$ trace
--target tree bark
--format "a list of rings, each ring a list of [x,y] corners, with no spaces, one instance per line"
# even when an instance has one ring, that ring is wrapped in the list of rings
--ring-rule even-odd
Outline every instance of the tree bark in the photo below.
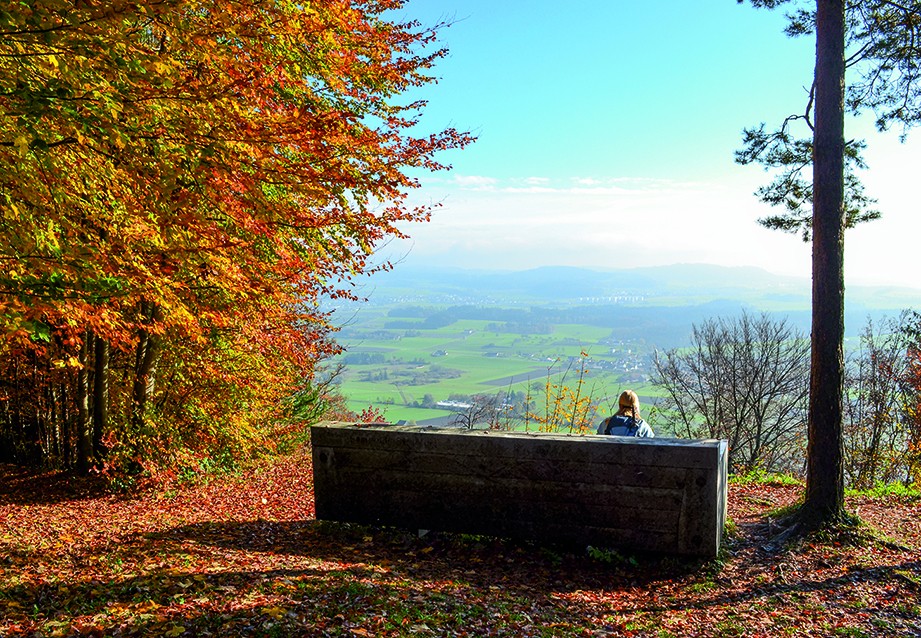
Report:
[[[135,376],[133,386],[133,409],[132,418],[135,425],[139,427],[144,424],[150,397],[152,396],[155,388],[157,362],[159,357],[160,338],[146,329],[141,329],[135,359]],[[142,313],[152,321],[158,321],[162,316],[159,310],[155,305],[145,302],[142,306]]]
[[[806,498],[800,514],[810,527],[844,520],[842,422],[844,303],[843,256],[844,212],[844,152],[845,8],[843,0],[817,0],[815,92],[813,236],[812,339]]]
[[[78,417],[77,422],[77,453],[76,466],[78,473],[84,475],[88,474],[92,463],[92,423],[90,418],[89,399],[89,351],[92,335],[88,330],[84,335],[83,342],[79,350],[78,359],[80,367],[77,373],[77,382],[76,397]]]
[[[96,336],[94,347],[93,403],[92,443],[94,457],[100,460],[105,454],[103,437],[108,428],[109,366],[109,343],[104,339]]]
[[[75,449],[76,440],[73,417],[73,407],[71,403],[71,385],[70,380],[66,378],[57,384],[58,392],[52,395],[56,401],[56,408],[47,407],[42,417],[42,423],[49,423],[58,429],[63,442],[62,457],[62,466],[72,468],[75,462]],[[43,430],[49,427],[43,425]],[[52,379],[49,383],[55,383]]]

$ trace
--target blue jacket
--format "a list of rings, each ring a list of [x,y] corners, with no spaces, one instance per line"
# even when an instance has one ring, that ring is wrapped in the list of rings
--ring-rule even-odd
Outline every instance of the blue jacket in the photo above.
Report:
[[[642,419],[635,420],[635,433],[631,427],[631,418],[616,415],[602,421],[598,428],[597,434],[606,434],[607,425],[611,419],[616,419],[615,425],[611,429],[610,435],[621,436],[630,436],[650,438],[654,438],[654,433],[651,427]]]

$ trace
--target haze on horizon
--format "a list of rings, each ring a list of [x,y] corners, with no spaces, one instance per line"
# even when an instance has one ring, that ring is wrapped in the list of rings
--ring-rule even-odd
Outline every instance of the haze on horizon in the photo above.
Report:
[[[814,41],[785,37],[783,12],[758,10],[729,0],[706,2],[615,3],[583,0],[563,5],[549,1],[495,3],[488,0],[413,0],[402,10],[406,17],[430,26],[444,19],[454,24],[441,31],[440,41],[451,53],[434,67],[438,82],[410,95],[429,101],[421,126],[434,130],[448,125],[472,131],[480,138],[471,147],[442,157],[454,170],[420,178],[422,186],[414,195],[416,203],[441,203],[429,223],[404,227],[412,239],[382,247],[378,257],[415,265],[520,270],[546,265],[567,265],[605,269],[693,263],[759,267],[776,274],[809,278],[812,247],[797,236],[761,228],[755,220],[774,212],[752,195],[769,177],[759,167],[735,165],[732,152],[740,147],[742,130],[764,122],[770,127],[803,108],[812,73]],[[875,132],[870,114],[848,122],[848,136],[867,139],[865,185],[884,218],[848,231],[845,241],[846,283],[918,287],[915,253],[921,225],[913,186],[921,161],[921,131],[910,131],[906,143],[899,142],[899,131]]]

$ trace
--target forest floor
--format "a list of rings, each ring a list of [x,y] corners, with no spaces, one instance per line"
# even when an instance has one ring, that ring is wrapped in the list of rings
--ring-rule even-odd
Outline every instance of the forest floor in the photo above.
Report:
[[[129,496],[112,495],[87,482],[0,466],[0,636],[645,636],[921,636],[921,500],[902,496],[850,497],[847,504],[875,533],[810,539],[773,552],[768,541],[777,528],[771,514],[799,497],[802,487],[761,482],[730,485],[729,514],[735,527],[722,560],[702,561],[598,551],[579,552],[531,543],[435,533],[420,537],[404,532],[314,521],[310,454],[305,450],[242,473],[192,485],[169,486]]]

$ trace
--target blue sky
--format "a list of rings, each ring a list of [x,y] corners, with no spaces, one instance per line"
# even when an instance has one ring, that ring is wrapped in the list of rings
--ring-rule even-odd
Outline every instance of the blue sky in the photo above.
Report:
[[[440,34],[451,54],[434,69],[439,81],[411,95],[429,100],[422,126],[433,130],[450,126],[472,131],[480,139],[469,148],[441,156],[454,170],[423,177],[415,202],[442,202],[431,223],[406,227],[413,240],[387,245],[381,255],[416,264],[478,268],[522,269],[543,265],[575,265],[605,269],[692,262],[761,267],[779,274],[810,276],[810,247],[795,236],[762,229],[754,220],[772,212],[751,195],[767,179],[761,168],[737,166],[732,160],[744,127],[777,123],[789,114],[803,111],[815,47],[810,39],[791,40],[783,34],[784,16],[727,0],[661,0],[656,2],[511,0],[411,0],[401,14],[429,25],[445,19],[454,23]],[[914,253],[921,224],[913,188],[921,144],[917,130],[901,145],[897,133],[877,135],[869,117],[849,123],[849,135],[868,138],[866,185],[885,217],[846,236],[846,277],[853,283],[916,285]]]

